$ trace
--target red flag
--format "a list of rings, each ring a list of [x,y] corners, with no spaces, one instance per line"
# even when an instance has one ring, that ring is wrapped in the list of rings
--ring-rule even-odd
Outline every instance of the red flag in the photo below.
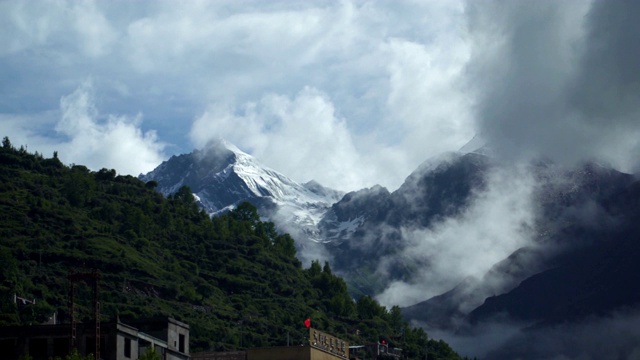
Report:
[[[308,318],[304,321],[305,326],[308,328],[310,328],[311,324],[311,320],[312,319]]]

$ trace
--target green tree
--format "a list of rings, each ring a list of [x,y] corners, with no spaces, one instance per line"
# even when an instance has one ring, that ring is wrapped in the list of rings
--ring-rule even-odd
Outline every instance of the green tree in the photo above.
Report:
[[[195,203],[195,200],[192,191],[189,186],[183,185],[174,194],[170,195],[170,199],[173,199],[181,203],[188,205]]]
[[[376,317],[380,317],[384,314],[385,310],[382,306],[377,303],[370,295],[366,295],[361,297],[357,300],[356,308],[359,318],[365,320],[372,319]]]
[[[84,356],[80,355],[77,349],[74,348],[69,355],[65,356],[64,360],[93,360],[96,358],[91,354]],[[53,359],[56,360],[61,360],[60,356]]]
[[[230,214],[233,219],[240,221],[245,221],[250,223],[250,224],[255,226],[260,220],[259,215],[255,206],[250,203],[245,201],[240,203]]]
[[[17,278],[19,270],[18,261],[14,257],[12,253],[9,249],[4,247],[0,247],[0,286],[8,286],[7,290],[14,291],[14,287],[17,282]]]
[[[103,168],[97,172],[95,176],[97,180],[104,181],[112,181],[114,180],[116,176],[116,171],[113,169],[109,169]]]
[[[285,235],[280,235],[276,237],[274,241],[274,245],[277,251],[287,257],[292,258],[296,256],[296,250],[293,238],[288,234],[283,234]]]
[[[157,181],[151,180],[152,181],[148,181],[145,185],[146,188],[151,189],[156,189],[159,185]]]
[[[318,260],[313,260],[310,267],[307,271],[309,278],[313,279],[320,276],[322,269]]]
[[[390,310],[388,316],[389,320],[389,324],[394,333],[399,334],[402,332],[402,329],[404,321],[401,310],[399,306],[393,306]]]
[[[2,141],[2,146],[4,149],[11,150],[13,149],[13,147],[10,140],[7,136],[5,136]]]
[[[158,353],[156,353],[155,349],[152,347],[148,347],[145,351],[138,359],[141,360],[161,360],[161,359]]]
[[[325,261],[325,263],[323,269],[323,273],[325,273],[329,275],[332,275],[332,271],[328,261]]]

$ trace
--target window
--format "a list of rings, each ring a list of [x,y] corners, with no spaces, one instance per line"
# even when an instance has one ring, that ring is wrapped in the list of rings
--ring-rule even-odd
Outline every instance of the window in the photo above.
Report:
[[[31,338],[29,341],[29,354],[33,358],[40,358],[44,359],[47,358],[47,352],[48,348],[47,339],[43,338]]]
[[[131,339],[127,338],[125,338],[124,341],[124,356],[128,358],[131,358]]]
[[[185,335],[183,334],[179,334],[179,348],[178,350],[183,353],[185,352]]]
[[[4,340],[0,340],[0,354],[12,354],[16,352],[16,340],[14,339],[2,339]],[[68,352],[68,347],[67,350]]]
[[[69,339],[67,338],[55,338],[53,344],[53,357],[55,357],[64,358],[69,352]],[[0,352],[0,353],[5,354],[8,352]]]

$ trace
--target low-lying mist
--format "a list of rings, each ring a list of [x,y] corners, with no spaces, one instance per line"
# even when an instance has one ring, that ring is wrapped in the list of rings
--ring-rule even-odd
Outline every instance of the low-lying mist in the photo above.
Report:
[[[536,216],[536,209],[533,199],[535,184],[534,179],[526,167],[510,167],[508,168],[495,168],[488,174],[486,189],[475,191],[469,206],[457,217],[442,219],[429,228],[403,228],[401,232],[404,249],[399,256],[412,263],[429,264],[424,267],[417,268],[414,277],[408,281],[399,280],[393,282],[381,293],[376,297],[382,304],[406,306],[411,305],[447,291],[468,277],[480,278],[493,266],[521,247],[533,244],[533,228]],[[384,273],[385,269],[382,267],[377,270]]]

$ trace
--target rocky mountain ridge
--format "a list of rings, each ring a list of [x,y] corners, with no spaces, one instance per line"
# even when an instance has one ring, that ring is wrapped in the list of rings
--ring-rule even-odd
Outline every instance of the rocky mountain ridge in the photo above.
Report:
[[[440,286],[444,290],[431,296],[425,295],[403,311],[406,317],[436,331],[466,331],[506,315],[510,320],[545,326],[602,314],[624,307],[633,307],[640,303],[640,293],[627,287],[634,275],[616,277],[616,272],[635,273],[633,254],[637,254],[637,213],[640,197],[634,177],[597,164],[587,163],[570,168],[543,161],[532,162],[525,167],[527,192],[520,193],[507,184],[518,181],[516,171],[495,161],[485,145],[478,151],[452,152],[426,161],[408,176],[400,188],[391,192],[380,185],[342,195],[315,184],[295,185],[276,172],[259,172],[248,155],[222,151],[223,156],[203,156],[218,161],[205,176],[193,178],[198,157],[191,154],[191,167],[185,177],[166,181],[171,175],[148,176],[160,183],[160,188],[167,192],[183,184],[190,186],[208,211],[214,215],[244,197],[260,207],[261,214],[288,231],[302,244],[302,254],[312,242],[316,247],[308,252],[310,257],[319,254],[330,259],[333,270],[345,277],[354,296],[388,294],[396,283],[428,288],[423,274],[442,275],[435,270],[441,265],[438,253],[443,247],[477,241],[504,246],[491,237],[501,235],[487,226],[474,229],[473,216],[492,222],[514,221],[482,214],[496,209],[479,207],[479,202],[522,197],[529,200],[505,202],[498,216],[525,211],[531,213],[527,219],[515,218],[513,234],[522,233],[527,242],[514,242],[484,270]],[[451,243],[433,242],[452,224],[458,227],[459,237],[448,239]],[[446,258],[449,263],[473,260],[476,244],[470,243],[465,259]],[[546,291],[552,291],[558,296],[540,297]],[[501,174],[503,181],[496,184],[496,174]],[[597,271],[588,264],[596,264]]]
[[[183,186],[188,186],[203,209],[212,216],[227,212],[243,201],[249,201],[257,207],[262,218],[274,222],[280,230],[292,234],[298,241],[298,247],[317,248],[316,243],[325,241],[319,234],[317,225],[330,206],[342,197],[342,192],[327,188],[314,181],[301,184],[266,166],[228,142],[220,139],[211,142],[202,149],[191,153],[171,157],[149,173],[139,176],[142,181],[157,181],[158,190],[166,196],[173,193]],[[315,259],[309,258],[307,263]]]

